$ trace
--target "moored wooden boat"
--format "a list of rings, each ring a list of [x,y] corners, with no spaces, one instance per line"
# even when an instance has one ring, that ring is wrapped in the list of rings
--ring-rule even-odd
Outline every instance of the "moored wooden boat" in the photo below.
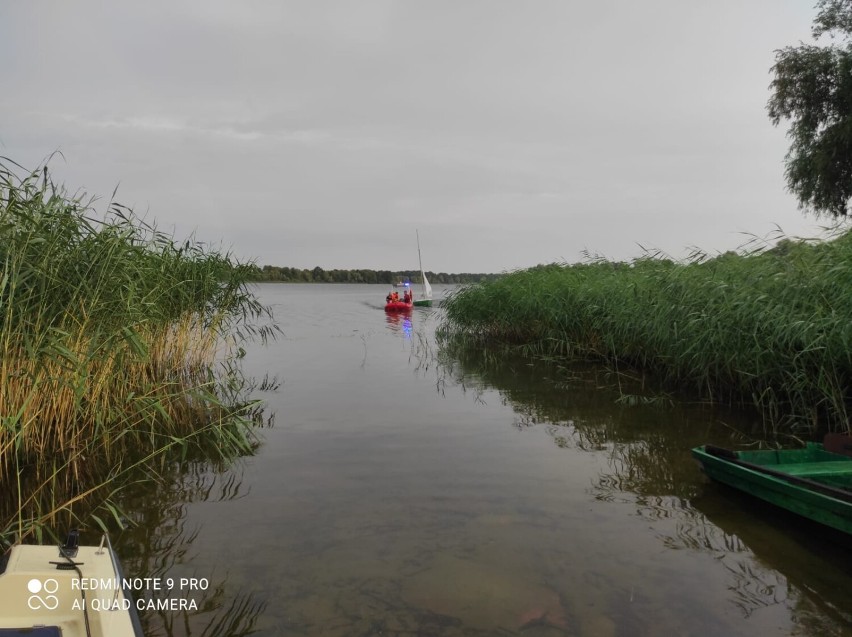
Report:
[[[708,477],[760,499],[816,522],[848,534],[852,534],[852,437],[831,433],[823,443],[809,443],[801,449],[759,450],[733,451],[709,445],[693,448],[692,454]]]
[[[144,637],[128,581],[124,576],[117,558],[106,537],[99,546],[76,546],[76,534],[72,532],[64,546],[15,545],[0,560],[0,636],[55,637]]]

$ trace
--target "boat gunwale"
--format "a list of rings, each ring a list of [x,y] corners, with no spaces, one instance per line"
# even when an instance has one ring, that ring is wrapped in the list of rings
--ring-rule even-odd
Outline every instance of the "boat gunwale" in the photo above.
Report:
[[[796,514],[812,521],[848,534],[852,534],[852,500],[838,498],[805,485],[808,480],[803,476],[793,476],[788,474],[790,480],[751,467],[708,453],[705,448],[709,445],[703,445],[692,449],[692,455],[700,464],[704,472],[710,479],[728,486],[753,497]],[[839,492],[847,492],[852,499],[852,491],[835,487],[821,483],[816,483],[826,491],[835,489]],[[771,470],[771,465],[764,468]]]

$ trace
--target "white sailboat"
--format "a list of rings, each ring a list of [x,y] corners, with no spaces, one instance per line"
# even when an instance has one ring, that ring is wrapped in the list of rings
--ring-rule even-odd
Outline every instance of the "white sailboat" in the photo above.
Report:
[[[425,272],[423,269],[419,240],[419,231],[417,231],[418,256],[421,274],[422,290],[420,298],[414,300],[414,306],[432,306],[432,289],[426,277]]]

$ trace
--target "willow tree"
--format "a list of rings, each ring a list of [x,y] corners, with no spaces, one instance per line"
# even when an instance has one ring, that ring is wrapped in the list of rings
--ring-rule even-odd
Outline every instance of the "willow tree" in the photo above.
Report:
[[[785,159],[787,187],[798,199],[801,209],[817,214],[844,218],[849,212],[849,203],[852,198],[852,0],[820,0],[815,7],[819,10],[812,28],[813,39],[817,41],[828,35],[831,43],[802,44],[776,51],[776,61],[772,69],[774,79],[770,86],[772,93],[767,106],[770,118],[776,126],[783,120],[791,120],[788,136],[792,143]]]

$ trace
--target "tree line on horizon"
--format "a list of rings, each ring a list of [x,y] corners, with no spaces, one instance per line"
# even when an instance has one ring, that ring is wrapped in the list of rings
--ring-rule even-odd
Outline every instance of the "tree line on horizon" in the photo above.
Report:
[[[336,269],[326,270],[318,266],[310,269],[265,265],[261,267],[255,266],[250,275],[253,281],[300,283],[344,283],[391,284],[407,280],[413,283],[420,283],[420,271],[397,271],[362,269]],[[429,271],[426,276],[430,283],[445,284],[457,284],[474,283],[496,279],[500,274],[480,273],[437,273]]]

